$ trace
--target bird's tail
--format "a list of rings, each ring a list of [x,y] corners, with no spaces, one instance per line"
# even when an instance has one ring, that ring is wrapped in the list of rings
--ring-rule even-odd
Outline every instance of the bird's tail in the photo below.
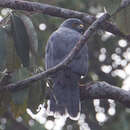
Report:
[[[51,95],[50,102],[50,111],[51,111],[55,113],[57,112],[61,114],[61,115],[66,114],[68,114],[70,118],[75,120],[79,117],[80,113],[80,94],[79,90],[78,83],[80,76],[78,74],[72,73],[74,72],[64,70],[64,73],[63,71],[58,73],[58,74],[54,80],[53,90],[53,94]]]

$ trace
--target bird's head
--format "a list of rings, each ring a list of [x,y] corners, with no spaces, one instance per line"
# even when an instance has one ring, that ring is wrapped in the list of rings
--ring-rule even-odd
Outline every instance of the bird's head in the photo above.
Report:
[[[86,30],[85,29],[83,22],[79,19],[75,18],[70,18],[66,20],[61,24],[61,27],[65,27],[70,28],[81,33],[82,33]]]

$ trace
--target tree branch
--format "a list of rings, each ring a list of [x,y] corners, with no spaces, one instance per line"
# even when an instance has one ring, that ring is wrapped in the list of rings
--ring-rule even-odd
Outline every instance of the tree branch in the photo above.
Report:
[[[68,9],[58,7],[46,4],[42,4],[37,2],[32,2],[20,0],[0,0],[0,7],[9,8],[17,10],[20,10],[33,11],[35,14],[36,12],[41,13],[52,16],[64,18],[78,18],[82,20],[86,23],[88,24],[92,24],[96,19],[96,17],[88,15],[87,13],[81,12],[76,11]],[[122,32],[114,25],[113,24],[108,22],[104,22],[101,26],[101,30],[102,29],[109,32],[113,33],[114,35],[119,36],[128,40],[130,39],[129,36],[130,38],[130,36],[126,35]]]
[[[81,97],[81,100],[94,99],[112,99],[121,103],[127,107],[130,108],[130,92],[128,91],[126,91],[118,87],[114,86],[111,85],[103,81],[104,82],[101,82],[97,81],[97,82],[90,84],[89,84],[85,86],[81,86],[80,89],[81,95],[80,93]]]
[[[28,86],[24,86],[28,84],[44,78],[62,69],[67,66],[78,53],[82,47],[83,47],[86,42],[87,44],[88,39],[92,36],[93,32],[95,32],[99,27],[105,20],[110,18],[110,15],[107,13],[106,13],[98,19],[90,26],[89,27],[85,32],[78,42],[71,51],[65,59],[57,65],[45,71],[33,76],[28,78],[21,81],[19,81],[15,83],[10,84],[5,86],[1,86],[0,89],[1,90],[5,90],[3,89],[10,90],[14,90],[24,88]]]
[[[62,69],[72,61],[72,60],[80,50],[83,46],[88,40],[94,31],[96,30],[103,25],[105,26],[105,20],[110,18],[110,15],[106,13],[94,22],[93,22],[93,17],[92,16],[92,21],[90,20],[93,24],[86,30],[84,34],[81,38],[80,40],[72,50],[68,56],[59,64],[48,70],[33,76],[23,80],[16,83],[9,84],[5,86],[0,86],[0,90],[14,90],[23,88],[27,87],[26,85],[28,84],[44,78],[51,74],[52,74]],[[104,82],[97,82],[94,84],[89,84],[89,85],[85,87],[81,87],[81,99],[86,99],[105,98],[113,99],[117,101],[118,101],[128,107],[130,107],[130,93],[122,89],[116,87]],[[90,17],[83,13],[83,14],[79,12],[65,9],[57,7],[41,4],[34,2],[30,2],[19,1],[13,0],[12,2],[8,0],[3,1],[0,0],[0,6],[3,5],[2,7],[7,7],[17,9],[27,10],[28,8],[28,11],[33,11],[38,10],[36,11],[41,11],[47,14],[47,13],[53,15],[54,10],[57,10],[55,11],[54,15],[56,16],[55,14],[60,17],[60,16],[65,18],[72,17],[77,17],[81,19],[84,18],[85,20],[85,17],[88,22]],[[57,13],[55,12],[59,10],[60,14],[59,16]],[[46,6],[46,10],[45,7],[43,10],[43,6]],[[36,6],[38,8],[32,8]],[[33,5],[31,7],[30,3]],[[69,15],[67,15],[67,13],[68,11]],[[19,3],[21,2],[22,4]],[[25,5],[27,4],[28,6]],[[45,8],[45,12],[44,10]]]

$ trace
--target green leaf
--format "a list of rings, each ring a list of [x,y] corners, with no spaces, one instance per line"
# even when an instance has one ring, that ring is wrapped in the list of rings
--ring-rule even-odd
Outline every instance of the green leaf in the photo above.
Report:
[[[15,104],[23,104],[25,101],[26,99],[27,101],[28,97],[29,88],[28,87],[24,89],[23,89],[13,92],[12,93],[12,98]],[[13,74],[12,78],[12,82],[17,82],[17,81],[25,79],[25,78],[30,76],[29,73],[29,71],[25,68],[21,68],[23,69],[16,70]]]
[[[35,30],[34,26],[30,18],[25,15],[21,15],[20,17],[22,21],[23,22],[27,32],[27,34],[29,38],[30,43],[29,41],[31,51],[34,56],[37,56],[38,47],[38,43],[37,34]]]
[[[7,46],[6,51],[7,49],[7,59],[6,66],[8,71],[11,72],[15,70],[20,68],[21,67],[21,63],[20,59],[17,55],[16,52],[16,48],[14,46],[14,41],[12,37],[12,35],[10,31],[8,31]]]
[[[38,107],[39,104],[41,103],[40,100],[42,94],[41,85],[41,81],[37,81],[39,82],[36,82],[30,85],[32,86],[29,91],[28,105],[28,109],[29,107],[34,113]]]
[[[14,41],[17,55],[19,56],[21,60],[24,67],[28,67],[29,65],[29,49],[30,51],[29,42],[29,37],[28,37],[26,29],[23,22],[22,21],[20,17],[14,14],[12,14],[11,19],[12,30],[13,36]]]
[[[11,104],[11,110],[14,116],[15,117],[17,117],[23,115],[26,111],[27,105],[28,101],[27,103],[29,96],[29,92],[30,88],[28,87],[30,85],[29,83],[28,86],[25,87],[27,88],[25,88],[20,90],[12,91],[11,94],[11,98],[12,100],[10,104]],[[12,75],[12,79],[10,80],[14,83],[18,81],[23,80],[28,77],[30,76],[30,71],[29,73],[28,68],[20,68],[22,69],[15,70],[15,71]]]
[[[29,38],[29,43],[32,56],[30,58],[30,63],[32,66],[41,64],[41,60],[43,60],[42,57],[41,59],[38,53],[38,46],[39,42],[38,44],[38,39],[36,31],[34,26],[31,20],[28,16],[24,15],[21,15],[20,17],[22,21],[23,22],[27,32],[27,34]]]
[[[4,67],[6,63],[6,57],[7,55],[6,50],[7,38],[7,34],[5,30],[3,29],[5,28],[0,28],[0,71],[2,68],[6,68]]]
[[[14,117],[17,118],[22,115],[26,112],[27,104],[26,100],[21,104],[16,104],[13,102],[9,103],[11,104],[11,111]]]

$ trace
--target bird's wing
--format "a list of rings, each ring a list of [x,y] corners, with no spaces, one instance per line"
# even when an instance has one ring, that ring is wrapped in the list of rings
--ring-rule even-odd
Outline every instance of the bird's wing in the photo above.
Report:
[[[49,39],[47,44],[45,57],[46,65],[46,69],[47,69],[56,65],[62,61],[69,53],[75,45],[79,40],[81,36],[81,34],[76,32],[69,29],[68,30],[63,28],[64,29],[59,29],[52,34]],[[87,46],[84,46],[73,61],[67,66],[73,69],[71,70],[80,74],[85,74],[87,71],[88,58],[87,53],[88,53]]]
[[[46,63],[46,67],[47,69],[56,65],[62,61],[68,53],[69,51],[67,47],[66,46],[68,45],[65,45],[69,42],[66,42],[66,41],[62,35],[62,34],[56,31],[56,32],[53,33],[50,37],[47,44],[46,49],[45,59]]]

